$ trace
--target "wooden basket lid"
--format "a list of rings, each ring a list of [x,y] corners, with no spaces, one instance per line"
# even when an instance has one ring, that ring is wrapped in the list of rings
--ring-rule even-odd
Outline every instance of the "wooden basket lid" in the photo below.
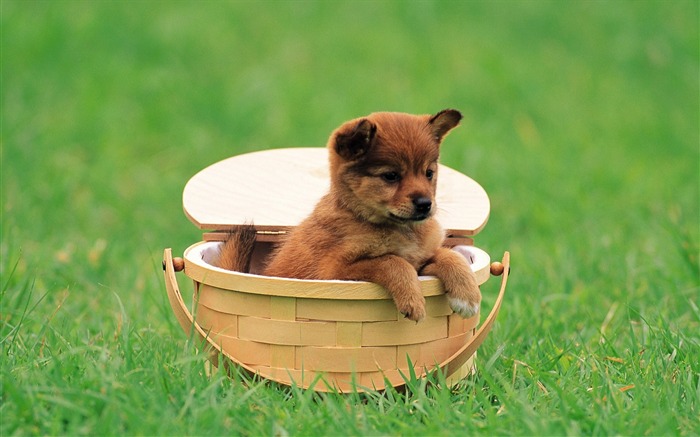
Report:
[[[185,186],[183,194],[183,206],[185,214],[200,229],[216,231],[232,229],[246,222],[253,222],[259,231],[283,231],[297,225],[311,213],[316,203],[329,190],[328,158],[327,148],[319,148],[293,148],[266,150],[235,156],[216,163],[204,169],[192,177]],[[490,208],[490,202],[484,189],[474,180],[444,165],[440,165],[437,190],[438,220],[450,235],[470,236],[479,232],[487,224]]]

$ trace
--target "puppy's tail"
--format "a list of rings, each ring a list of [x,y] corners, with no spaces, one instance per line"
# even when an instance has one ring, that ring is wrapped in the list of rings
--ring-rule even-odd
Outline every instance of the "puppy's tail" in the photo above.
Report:
[[[218,257],[214,265],[229,270],[247,273],[250,269],[250,265],[256,237],[256,231],[254,226],[250,223],[246,223],[239,228],[231,231],[224,242],[220,247]]]

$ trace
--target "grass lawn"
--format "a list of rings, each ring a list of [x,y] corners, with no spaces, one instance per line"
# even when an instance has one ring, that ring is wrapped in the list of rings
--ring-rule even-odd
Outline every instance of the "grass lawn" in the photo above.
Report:
[[[699,5],[697,1],[307,2],[1,1],[2,232],[0,248],[1,435],[590,435],[698,435],[700,431],[700,270]],[[388,392],[363,395],[324,395],[203,371],[204,357],[188,344],[168,305],[160,266],[163,247],[180,254],[202,235],[182,213],[181,195],[185,182],[200,169],[234,154],[269,148],[324,145],[331,130],[344,121],[379,109],[428,114],[447,107],[459,108],[466,118],[444,143],[442,162],[478,180],[491,196],[491,219],[475,242],[495,259],[509,249],[513,265],[507,297],[494,330],[479,350],[478,374],[450,390],[418,383],[407,393]],[[483,290],[487,307],[493,303],[497,281],[490,281]]]

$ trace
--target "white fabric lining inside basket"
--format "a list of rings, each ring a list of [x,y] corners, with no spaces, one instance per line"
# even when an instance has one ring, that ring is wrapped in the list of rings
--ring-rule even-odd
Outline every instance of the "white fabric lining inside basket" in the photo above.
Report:
[[[218,253],[219,247],[222,243],[220,242],[205,242],[193,247],[185,253],[185,257],[191,262],[205,268],[227,273],[232,273],[231,271],[215,266],[212,263]],[[490,263],[490,257],[485,251],[473,246],[460,245],[452,249],[464,256],[471,265],[473,271],[478,271],[488,267]],[[420,279],[426,279],[431,278],[428,276],[419,276]]]

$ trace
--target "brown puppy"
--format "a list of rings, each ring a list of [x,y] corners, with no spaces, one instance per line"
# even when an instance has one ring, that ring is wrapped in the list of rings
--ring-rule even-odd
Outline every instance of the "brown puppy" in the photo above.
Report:
[[[347,122],[334,131],[328,142],[331,183],[329,192],[321,199],[310,216],[291,232],[282,246],[276,250],[264,271],[264,275],[305,279],[334,279],[369,281],[382,285],[392,296],[399,310],[410,319],[418,321],[425,317],[425,300],[421,292],[418,275],[434,275],[442,280],[451,308],[465,318],[478,313],[481,296],[474,274],[463,256],[443,246],[444,232],[434,217],[439,148],[443,137],[460,122],[462,116],[457,110],[444,110],[433,116],[398,113],[377,113]],[[244,271],[252,250],[251,227],[231,235],[222,247],[217,265],[232,270]]]

